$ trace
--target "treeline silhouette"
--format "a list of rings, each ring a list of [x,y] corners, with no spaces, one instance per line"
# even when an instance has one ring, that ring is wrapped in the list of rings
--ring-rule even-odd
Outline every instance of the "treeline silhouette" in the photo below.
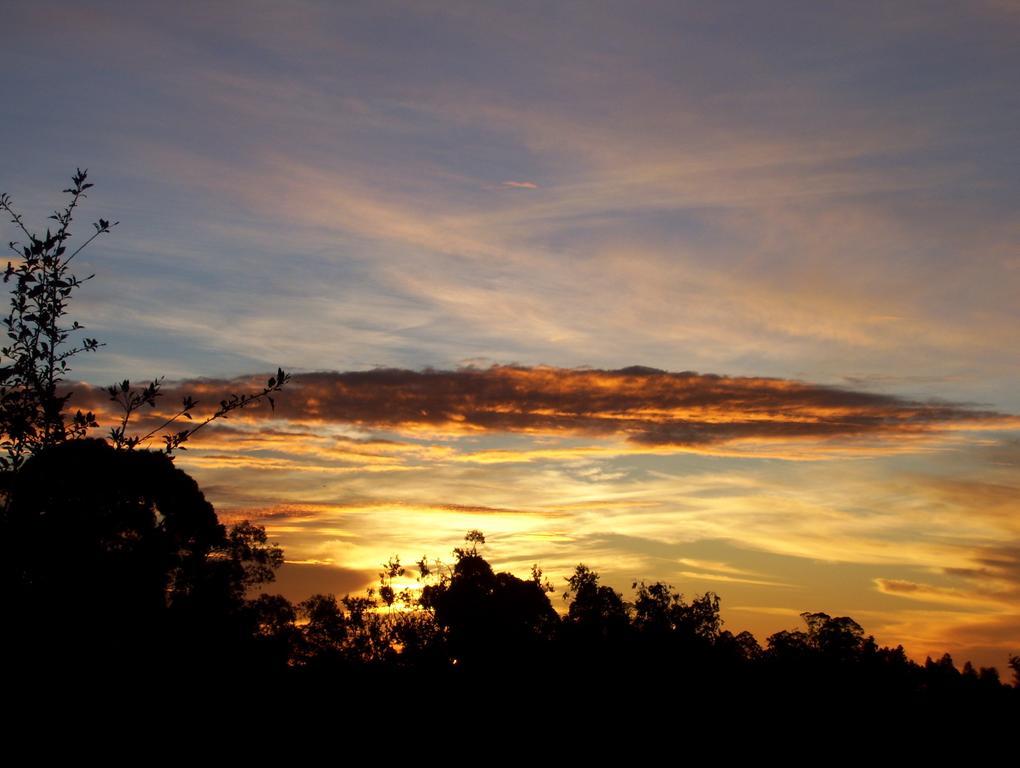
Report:
[[[158,682],[252,680],[287,691],[342,687],[347,691],[411,690],[425,683],[433,690],[465,690],[481,684],[511,696],[548,688],[552,682],[581,696],[628,690],[637,697],[670,690],[718,701],[813,700],[925,702],[962,701],[1015,708],[1020,692],[1020,658],[1011,658],[1015,685],[1005,684],[994,668],[957,667],[948,654],[920,665],[907,658],[902,647],[880,647],[854,619],[817,612],[802,613],[804,626],[775,633],[762,644],[750,633],[724,630],[719,597],[710,591],[687,600],[664,582],[636,583],[631,601],[602,582],[596,572],[580,564],[566,580],[566,611],[560,616],[549,597],[553,588],[536,566],[529,579],[494,570],[479,550],[485,536],[472,530],[449,564],[422,559],[413,570],[392,559],[380,573],[380,585],[361,596],[316,594],[299,603],[263,591],[284,559],[282,550],[268,542],[263,528],[245,523],[226,530],[194,481],[163,453],[118,450],[100,439],[68,440],[34,454],[17,473],[4,474],[2,536],[7,548],[2,575],[9,620],[5,637],[8,677],[37,685],[40,679],[160,687]],[[421,589],[397,588],[414,577]]]

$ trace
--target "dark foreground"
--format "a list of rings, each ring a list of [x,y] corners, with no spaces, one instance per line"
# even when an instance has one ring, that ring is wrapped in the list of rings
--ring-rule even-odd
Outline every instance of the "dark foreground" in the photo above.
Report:
[[[598,722],[653,723],[690,715],[724,722],[794,715],[835,724],[851,718],[889,724],[909,717],[950,724],[962,714],[984,718],[1014,717],[1020,709],[1020,689],[1003,681],[995,669],[958,668],[948,655],[917,665],[900,648],[881,647],[851,618],[804,612],[804,626],[773,634],[762,646],[750,633],[723,630],[717,595],[708,592],[688,600],[664,583],[637,583],[631,600],[599,582],[598,574],[581,565],[567,581],[568,609],[560,616],[549,599],[550,586],[536,567],[530,579],[494,571],[479,550],[485,536],[471,531],[449,564],[421,561],[415,569],[423,589],[399,594],[389,584],[408,572],[397,560],[385,565],[378,590],[362,596],[313,595],[296,606],[278,595],[259,594],[283,559],[258,526],[223,527],[193,480],[160,454],[115,450],[102,441],[78,440],[41,453],[5,481],[3,598],[8,611],[3,644],[6,691],[23,713],[97,715],[91,704],[102,699],[105,712],[209,712],[211,717],[285,717],[309,706],[354,717],[416,721],[439,717],[533,719],[536,725],[571,722],[599,731]],[[1012,674],[1020,677],[1020,658],[1011,658]]]

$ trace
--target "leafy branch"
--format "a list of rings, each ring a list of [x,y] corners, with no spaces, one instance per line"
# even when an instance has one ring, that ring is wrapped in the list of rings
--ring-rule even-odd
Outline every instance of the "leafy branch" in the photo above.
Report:
[[[8,245],[15,258],[9,261],[2,275],[5,283],[14,282],[9,313],[1,322],[6,331],[7,345],[0,349],[0,446],[7,454],[0,457],[0,470],[17,470],[30,454],[61,441],[84,436],[88,429],[97,426],[94,413],[78,411],[67,421],[63,412],[71,393],[58,394],[58,389],[69,369],[68,360],[79,353],[96,351],[102,344],[92,337],[66,348],[71,335],[85,329],[77,322],[62,324],[72,292],[95,275],[79,278],[70,272],[69,262],[99,236],[109,233],[117,223],[102,219],[93,224],[94,233],[69,256],[65,256],[74,213],[92,184],[87,182],[87,171],[76,169],[71,186],[63,191],[71,197],[68,203],[48,217],[57,223],[56,231],[47,230],[43,238],[30,232],[7,194],[0,195],[0,210],[10,215],[10,220],[26,238],[26,242],[9,241]]]
[[[269,378],[262,390],[246,393],[233,393],[221,401],[212,413],[189,429],[174,431],[167,431],[183,419],[194,421],[194,412],[200,403],[187,394],[182,398],[182,407],[146,434],[131,436],[127,434],[130,420],[134,414],[145,406],[155,407],[157,399],[162,396],[163,376],[151,382],[142,390],[133,390],[128,380],[107,388],[111,401],[118,403],[123,411],[120,424],[110,430],[110,441],[119,449],[131,450],[159,436],[164,444],[163,452],[170,456],[177,450],[187,450],[185,443],[208,424],[218,419],[225,419],[234,411],[246,408],[265,400],[275,412],[275,401],[273,394],[279,392],[292,376],[279,367],[276,375]]]
[[[30,455],[63,441],[85,437],[90,429],[99,427],[95,414],[90,411],[67,416],[64,410],[72,393],[59,391],[73,357],[84,352],[93,352],[105,344],[87,336],[73,343],[70,336],[85,329],[79,322],[64,323],[72,293],[95,275],[79,278],[70,271],[70,263],[80,252],[119,223],[100,218],[93,226],[93,233],[68,256],[67,247],[75,212],[93,184],[87,181],[87,170],[76,169],[71,186],[63,191],[71,197],[67,204],[48,217],[56,223],[56,231],[47,230],[43,238],[30,232],[21,214],[14,210],[9,194],[0,194],[0,209],[27,239],[26,243],[11,241],[8,246],[15,256],[3,271],[4,283],[13,282],[9,313],[2,321],[8,344],[0,349],[0,448],[0,471],[17,471]],[[274,396],[291,378],[280,368],[259,391],[229,394],[210,415],[196,422],[197,400],[185,395],[181,407],[148,433],[139,435],[128,434],[132,418],[143,408],[154,408],[161,393],[163,378],[156,379],[139,391],[132,388],[128,379],[107,388],[111,400],[118,404],[122,413],[118,425],[109,430],[109,440],[117,449],[132,450],[160,436],[164,451],[169,457],[209,423],[264,400],[275,410]],[[187,429],[175,429],[184,419],[195,424]]]

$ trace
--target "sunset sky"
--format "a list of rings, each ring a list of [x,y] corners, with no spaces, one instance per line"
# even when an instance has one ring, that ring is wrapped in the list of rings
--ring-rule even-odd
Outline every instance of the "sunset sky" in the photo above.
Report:
[[[446,557],[468,529],[482,529],[491,562],[523,576],[537,562],[558,588],[579,561],[627,594],[633,580],[666,580],[689,596],[710,589],[720,594],[727,629],[765,635],[798,626],[802,610],[852,616],[882,643],[902,643],[914,658],[943,653],[1001,667],[1020,639],[1020,2],[466,2],[86,3],[7,0],[3,6],[0,186],[35,229],[42,229],[77,166],[94,182],[75,236],[101,215],[121,224],[77,258],[77,273],[97,277],[76,293],[71,314],[107,346],[74,362],[75,406],[100,409],[104,428],[113,424],[102,386],[166,376],[168,408],[189,392],[205,403],[262,383],[279,366],[295,374],[271,412],[263,407],[208,429],[177,460],[201,485],[224,519],[257,519],[287,551],[278,586],[291,598],[364,589],[390,555]]]

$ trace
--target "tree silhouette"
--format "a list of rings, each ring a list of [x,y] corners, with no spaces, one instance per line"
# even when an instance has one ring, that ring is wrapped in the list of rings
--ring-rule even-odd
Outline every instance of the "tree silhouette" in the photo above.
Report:
[[[659,654],[673,653],[677,658],[686,657],[691,661],[704,657],[720,638],[722,621],[720,614],[720,600],[712,591],[696,597],[689,603],[669,585],[662,582],[647,584],[641,582],[631,585],[638,590],[633,605],[633,627],[639,635],[642,645],[655,648]],[[739,654],[740,648],[734,648],[732,653]]]
[[[75,256],[116,224],[100,218],[92,233],[73,253],[68,248],[75,213],[91,185],[85,171],[77,170],[68,189],[69,203],[50,217],[58,227],[40,237],[29,230],[6,194],[0,196],[0,206],[27,241],[8,243],[15,257],[7,266],[3,279],[12,284],[10,310],[4,321],[8,342],[0,352],[0,533],[8,549],[0,568],[3,592],[14,612],[14,629],[4,641],[21,657],[52,668],[59,666],[166,669],[238,657],[238,648],[270,624],[272,601],[248,602],[247,591],[272,579],[282,560],[282,550],[268,542],[264,529],[244,522],[227,531],[193,480],[172,464],[172,453],[199,429],[237,409],[271,398],[290,378],[280,369],[259,392],[229,395],[191,430],[171,431],[177,419],[190,419],[198,404],[190,397],[147,436],[128,436],[130,416],[142,407],[156,407],[161,379],[135,393],[127,380],[109,390],[125,414],[106,442],[85,437],[98,424],[94,413],[66,412],[72,393],[61,389],[73,357],[103,346],[94,338],[73,339],[84,327],[66,319],[74,291],[94,276],[79,278],[70,269]],[[162,435],[163,453],[134,449]]]
[[[863,651],[867,642],[864,636],[864,629],[850,617],[830,617],[827,613],[802,613],[801,615],[808,627],[807,636],[809,645],[818,652],[830,659],[846,661],[859,657]]]
[[[531,663],[543,642],[550,637],[559,620],[548,598],[539,572],[529,580],[523,580],[507,572],[495,573],[491,566],[477,551],[477,545],[486,541],[480,531],[470,531],[464,539],[473,546],[454,549],[456,560],[450,577],[424,587],[420,599],[420,605],[434,617],[437,624],[443,630],[452,657],[467,666],[516,668]]]
[[[600,584],[600,574],[583,564],[579,564],[572,575],[566,578],[567,586],[562,599],[571,600],[560,633],[561,652],[565,670],[575,685],[583,685],[592,668],[600,668],[608,678],[618,677],[620,668],[628,666],[632,659],[628,646],[632,633],[630,610],[620,593],[608,586]]]
[[[270,580],[282,560],[282,550],[267,543],[263,529],[243,524],[227,531],[194,481],[159,452],[118,451],[100,439],[79,439],[58,444],[31,457],[14,477],[2,523],[3,539],[10,546],[4,564],[4,593],[11,598],[23,636],[17,644],[34,657],[44,654],[50,664],[57,657],[103,659],[108,663],[150,665],[170,655],[195,654],[203,644],[208,651],[229,642],[242,615],[247,590]]]

